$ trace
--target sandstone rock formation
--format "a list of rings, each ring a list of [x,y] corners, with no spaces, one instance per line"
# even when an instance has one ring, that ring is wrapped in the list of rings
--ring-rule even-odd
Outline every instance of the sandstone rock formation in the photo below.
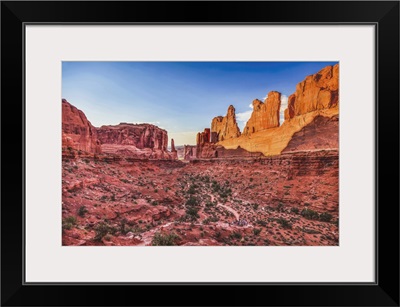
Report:
[[[281,152],[284,153],[300,151],[306,151],[324,149],[337,149],[339,146],[339,120],[337,114],[331,117],[317,116],[309,124],[305,126],[298,132],[294,133],[286,148]]]
[[[176,149],[175,148],[174,139],[171,139],[171,157],[173,160],[177,160],[178,158],[178,153]]]
[[[189,160],[196,159],[197,157],[197,146],[191,145],[184,145],[184,160]]]
[[[167,150],[168,142],[168,138],[167,131],[160,128],[154,125],[148,124],[140,124],[120,123],[119,125],[111,126],[113,125],[103,126],[97,129],[98,137],[102,144],[132,145],[140,149],[148,148],[152,149]]]
[[[296,87],[296,92],[289,97],[288,102],[288,107],[285,111],[285,120],[293,118],[295,116],[318,110],[332,108],[338,105],[339,68],[339,64],[332,66],[327,66],[314,75],[307,76],[305,80],[299,83]]]
[[[264,155],[260,152],[251,152],[244,149],[240,147],[233,149],[227,149],[222,146],[212,143],[204,143],[201,145],[194,146],[186,145],[185,150],[184,160],[191,161],[189,160],[204,159],[208,159],[221,158],[225,159],[240,158],[259,158]]]
[[[101,153],[101,148],[100,143],[98,139],[96,130],[88,120],[83,112],[72,105],[65,99],[62,99],[62,149],[73,149],[95,154]]]
[[[103,126],[97,129],[98,137],[102,145],[102,152],[128,156],[134,156],[140,158],[163,159],[172,159],[171,154],[167,151],[168,141],[167,131],[151,124],[140,124],[120,123],[119,125],[111,126],[113,125]]]
[[[245,127],[242,134],[246,135],[267,129],[272,128],[279,127],[280,123],[280,115],[279,115],[281,103],[281,93],[274,91],[268,92],[268,96],[264,103],[257,99],[253,101],[253,110],[252,114]]]
[[[205,127],[204,132],[199,132],[196,137],[196,144],[200,144],[209,143],[210,141],[210,129]]]
[[[235,109],[231,104],[228,109],[227,114],[225,117],[220,116],[213,118],[211,125],[211,142],[215,143],[216,142],[239,137],[241,133],[236,121]]]
[[[338,87],[339,82],[338,77],[339,65],[327,66],[315,74],[307,77],[297,85],[295,93],[288,97],[288,107],[285,111],[285,121],[279,126],[280,93],[275,92],[269,93],[267,101],[263,103],[257,99],[253,103],[254,111],[244,130],[242,135],[234,138],[217,138],[213,137],[214,128],[211,129],[211,140],[227,149],[234,149],[241,148],[251,152],[261,152],[265,155],[269,156],[281,154],[283,150],[288,151],[316,150],[329,149],[338,149],[338,116],[339,110]],[[218,118],[213,120],[214,127],[220,127],[216,123],[223,122]],[[271,107],[268,109],[269,103],[271,98]],[[205,154],[200,153],[200,157]]]

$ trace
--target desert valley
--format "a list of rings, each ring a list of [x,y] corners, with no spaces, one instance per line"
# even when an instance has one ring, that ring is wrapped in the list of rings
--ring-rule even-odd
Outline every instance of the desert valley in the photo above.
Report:
[[[84,113],[67,100],[62,98],[62,244],[68,246],[158,246],[162,245],[197,246],[339,246],[339,65],[335,64],[305,77],[288,98],[288,105],[284,112],[284,121],[280,123],[281,93],[270,91],[265,101],[254,99],[252,115],[241,132],[237,123],[235,107],[226,105],[226,115],[210,114],[210,124],[197,134],[196,145],[175,146],[173,139],[169,140],[167,131],[149,123],[140,124],[124,123],[94,127]]]

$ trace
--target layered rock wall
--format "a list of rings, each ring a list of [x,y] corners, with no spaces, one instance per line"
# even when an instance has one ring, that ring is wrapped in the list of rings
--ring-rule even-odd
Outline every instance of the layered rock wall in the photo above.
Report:
[[[174,139],[171,139],[171,157],[173,160],[177,160],[178,158],[178,153],[176,149],[175,150],[175,146]]]
[[[213,118],[211,125],[211,142],[215,143],[216,142],[239,137],[241,133],[236,121],[235,108],[231,105],[230,105],[227,112],[227,115],[223,117],[220,116]]]
[[[120,123],[119,125],[111,126],[113,125],[103,126],[97,129],[98,137],[102,144],[102,152],[107,153],[128,156],[141,158],[160,159],[175,159],[175,155],[167,151],[168,141],[168,136],[167,131],[151,124],[140,124]]]
[[[271,128],[279,127],[280,123],[280,115],[279,115],[281,103],[281,93],[274,91],[270,91],[264,103],[257,99],[252,102],[253,110],[252,114],[245,127],[243,131],[243,135],[249,135],[256,132]]]
[[[300,82],[296,87],[296,92],[288,97],[288,107],[285,111],[285,120],[314,111],[319,110],[333,108],[338,105],[339,71],[339,64],[332,66],[327,66],[314,75],[307,76],[304,81]]]
[[[132,145],[139,149],[143,149],[146,148],[166,151],[168,144],[168,135],[166,130],[161,129],[155,125],[147,124],[138,124],[120,123],[119,125],[111,126],[113,125],[103,126],[97,129],[98,137],[102,144]]]
[[[101,153],[101,149],[100,142],[98,139],[96,128],[92,126],[92,125],[86,117],[84,113],[69,103],[66,99],[62,99],[62,149],[73,149],[95,154]]]

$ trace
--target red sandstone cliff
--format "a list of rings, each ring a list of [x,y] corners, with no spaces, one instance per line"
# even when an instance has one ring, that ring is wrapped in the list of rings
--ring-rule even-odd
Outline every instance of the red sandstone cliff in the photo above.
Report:
[[[102,145],[102,151],[108,153],[138,157],[139,158],[166,159],[172,159],[170,152],[167,151],[168,141],[168,136],[167,131],[160,128],[154,125],[148,124],[140,124],[120,123],[119,125],[111,126],[113,125],[103,126],[97,129],[98,137]]]
[[[236,121],[235,108],[231,105],[230,105],[227,112],[227,116],[220,116],[213,118],[211,125],[211,142],[216,142],[239,137],[241,133]]]
[[[333,108],[338,105],[339,70],[339,64],[332,66],[327,66],[314,75],[307,76],[304,81],[300,82],[296,87],[296,92],[288,97],[288,107],[285,111],[285,120],[293,118],[293,117],[317,110]]]
[[[234,108],[230,106],[226,117],[217,117],[213,119],[211,127],[211,144],[204,143],[204,133],[198,135],[196,153],[197,158],[209,158],[218,155],[216,148],[222,147],[228,150],[240,149],[237,153],[251,152],[255,153],[260,152],[266,155],[278,155],[283,152],[288,152],[308,150],[337,149],[339,142],[338,138],[339,88],[339,64],[321,69],[317,74],[308,76],[297,85],[295,93],[288,97],[288,107],[285,111],[285,122],[280,127],[279,116],[281,101],[281,93],[273,91],[269,93],[268,97],[264,103],[259,100],[253,100],[253,112],[241,135],[238,127],[235,133],[226,133],[227,122],[231,123],[230,127],[237,127],[234,117]]]
[[[88,120],[83,112],[72,105],[65,99],[62,99],[62,148],[66,149],[70,148],[90,153],[96,154],[101,153],[100,143],[98,139],[96,129],[91,124]]]
[[[171,139],[171,157],[173,160],[177,160],[178,158],[178,153],[176,149],[175,148],[174,139]]]
[[[339,120],[338,115],[331,116],[333,117],[316,116],[309,124],[305,126],[298,132],[294,133],[286,148],[281,152],[283,153],[299,151],[305,151],[325,149],[338,149],[339,145]]]
[[[274,91],[268,92],[268,96],[264,103],[257,99],[253,101],[253,110],[252,114],[245,127],[243,131],[243,135],[248,135],[260,131],[271,128],[279,127],[280,123],[279,119],[280,115],[279,115],[281,103],[281,93]]]

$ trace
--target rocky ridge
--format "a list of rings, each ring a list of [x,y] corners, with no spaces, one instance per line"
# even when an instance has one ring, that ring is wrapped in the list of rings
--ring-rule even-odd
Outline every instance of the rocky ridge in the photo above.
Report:
[[[253,111],[242,133],[238,130],[233,133],[228,133],[226,138],[226,129],[224,130],[229,117],[229,123],[236,123],[234,107],[229,105],[227,117],[217,117],[212,120],[210,142],[204,142],[204,138],[198,137],[197,141],[196,158],[203,158],[218,157],[217,147],[222,147],[228,150],[238,149],[242,152],[260,152],[266,156],[279,155],[284,151],[338,149],[338,116],[339,110],[338,87],[339,81],[338,77],[339,65],[323,67],[318,73],[308,76],[296,86],[296,92],[288,97],[288,106],[285,112],[285,121],[280,126],[279,117],[281,102],[281,93],[274,91],[270,92],[264,103],[257,99],[253,101]],[[306,136],[310,138],[305,141]]]
[[[235,109],[231,104],[228,108],[226,116],[217,116],[212,119],[211,128],[211,142],[216,142],[239,137],[241,133],[236,121]]]
[[[69,103],[66,99],[62,99],[62,145],[63,151],[68,150],[74,150],[97,154],[101,153],[101,149],[100,142],[98,139],[97,132],[95,128],[86,117],[84,113]]]

